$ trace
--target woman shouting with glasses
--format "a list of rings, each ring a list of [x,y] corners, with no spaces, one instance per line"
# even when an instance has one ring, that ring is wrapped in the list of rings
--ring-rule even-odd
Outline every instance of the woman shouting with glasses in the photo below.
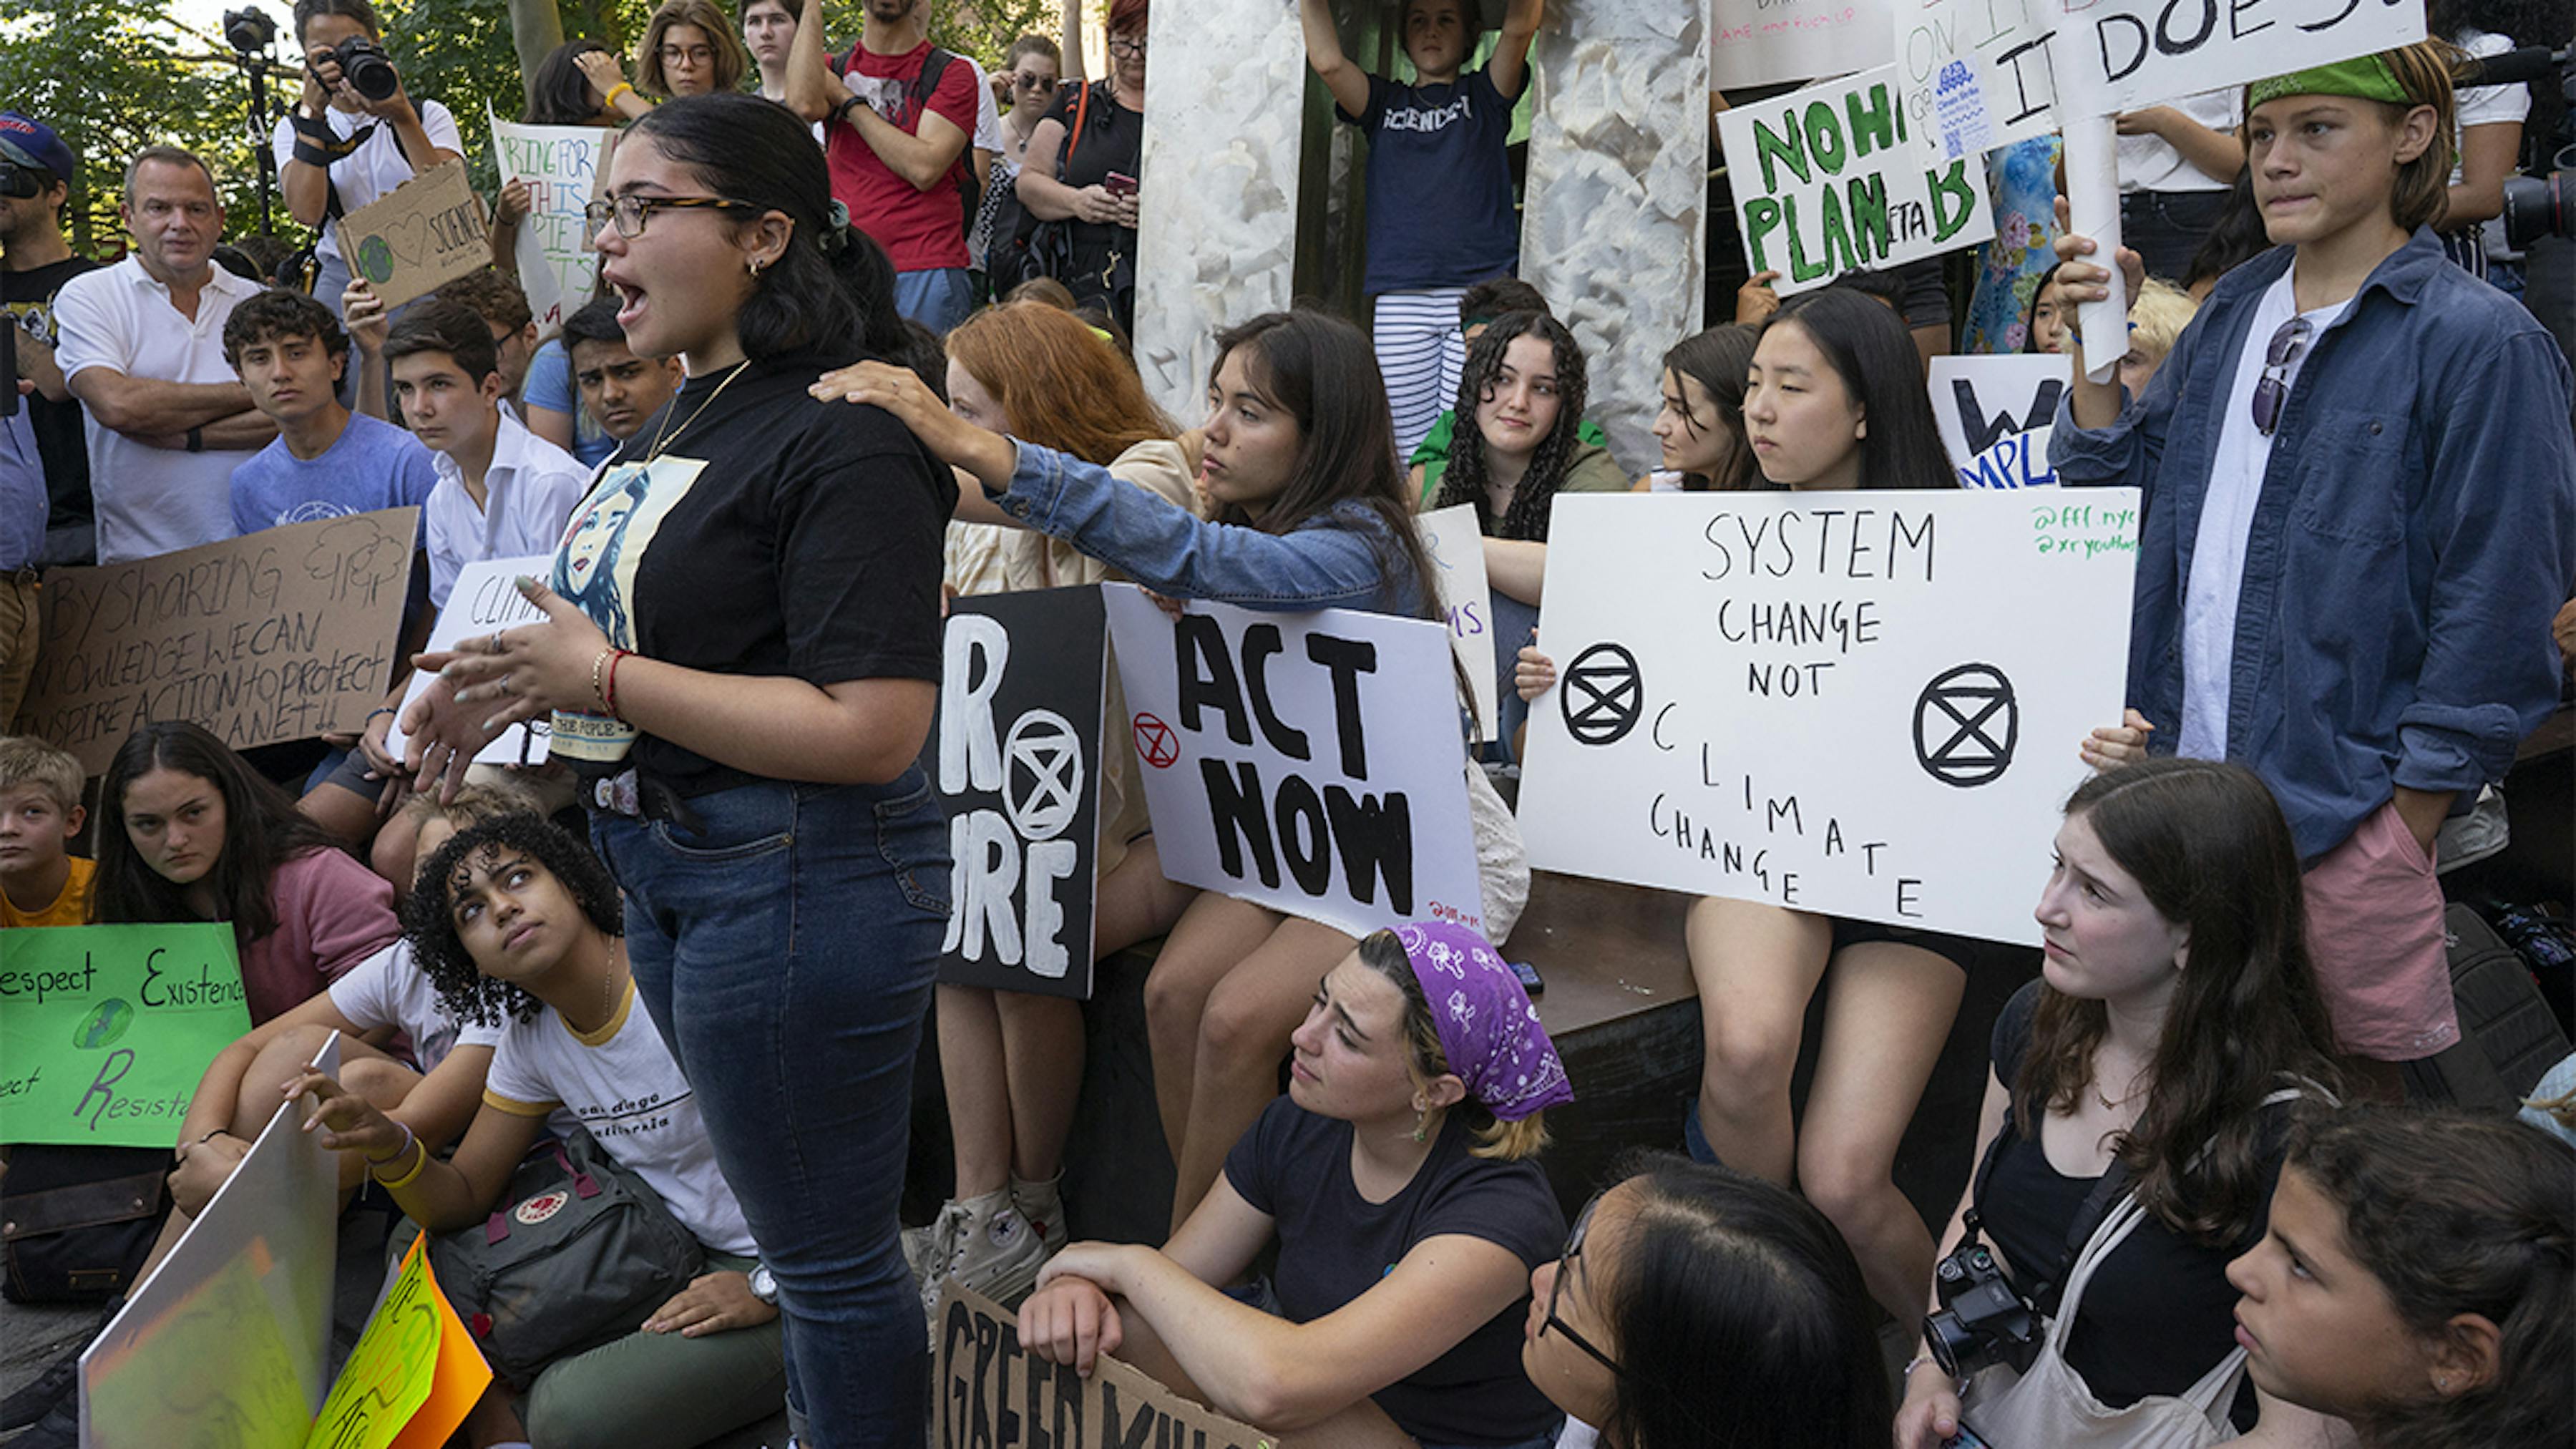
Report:
[[[896,1237],[913,1065],[949,905],[948,828],[918,765],[939,679],[941,535],[956,498],[954,478],[882,409],[819,403],[806,390],[822,371],[860,359],[862,248],[830,196],[823,158],[791,112],[754,96],[727,94],[675,99],[634,124],[616,150],[592,224],[621,329],[638,356],[683,358],[689,380],[607,463],[558,544],[548,585],[520,586],[546,616],[421,661],[442,677],[406,717],[414,769],[453,776],[506,724],[551,715],[551,752],[579,774],[595,846],[625,893],[625,937],[637,990],[687,1078],[720,1164],[776,1282],[785,1329],[790,1407],[803,1443],[831,1448],[922,1443],[925,1326]]]
[[[2303,862],[2311,949],[2339,1051],[2369,1094],[2395,1100],[2399,1063],[2429,1057],[2458,1039],[2432,853],[2441,822],[2512,765],[2518,743],[2548,715],[2560,691],[2549,621],[2576,586],[2576,437],[2571,437],[2569,365],[2531,314],[2447,262],[2440,236],[2456,122],[2446,46],[2428,42],[2256,82],[2245,96],[2251,189],[2274,249],[2228,272],[2139,398],[2085,377],[2086,362],[2126,350],[2124,338],[2082,337],[2050,452],[2061,481],[2144,489],[2128,681],[2130,701],[2156,727],[2098,731],[2084,751],[2099,766],[2155,750],[2252,768],[2277,797]],[[2108,276],[2091,238],[2072,233],[2059,240],[2059,285],[2074,305],[2101,300]],[[2125,249],[2118,256],[2134,296],[2141,268]]]
[[[1563,1215],[1533,1157],[1546,1140],[1539,1113],[1573,1098],[1561,1063],[1511,967],[1476,933],[1438,922],[1373,933],[1323,979],[1294,1039],[1290,1096],[1275,1102],[1229,1156],[1223,1177],[1164,1248],[1076,1242],[1050,1261],[1020,1315],[1020,1341],[1036,1356],[1089,1371],[1098,1353],[1114,1353],[1189,1396],[1299,1442],[1397,1446],[1545,1446],[1553,1442],[1560,1414],[1522,1372],[1518,1309],[1563,1239]],[[1276,1278],[1248,1289],[1219,1289],[1242,1275],[1275,1237]]]

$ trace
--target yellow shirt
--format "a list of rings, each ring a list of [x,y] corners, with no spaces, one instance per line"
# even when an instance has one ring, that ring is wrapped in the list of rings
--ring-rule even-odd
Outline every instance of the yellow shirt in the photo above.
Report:
[[[88,859],[72,857],[68,859],[69,873],[64,888],[51,904],[33,911],[23,911],[7,898],[5,891],[0,891],[0,928],[85,925],[95,862]]]

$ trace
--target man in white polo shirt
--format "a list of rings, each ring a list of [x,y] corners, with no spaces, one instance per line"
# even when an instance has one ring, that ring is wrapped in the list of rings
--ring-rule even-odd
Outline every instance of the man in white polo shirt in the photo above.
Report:
[[[69,388],[86,408],[86,441],[96,508],[97,556],[103,565],[234,537],[231,473],[276,435],[275,423],[257,409],[223,353],[223,327],[234,305],[262,290],[210,262],[223,228],[223,209],[206,163],[183,149],[155,146],[138,151],[127,169],[121,214],[133,242],[125,260],[66,282],[54,301],[60,340],[56,356]]]

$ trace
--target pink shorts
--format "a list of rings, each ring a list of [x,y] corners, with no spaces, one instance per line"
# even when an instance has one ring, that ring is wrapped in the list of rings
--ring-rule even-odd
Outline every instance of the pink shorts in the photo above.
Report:
[[[2443,901],[2431,861],[2390,802],[2365,818],[2351,836],[2306,873],[2303,884],[2309,943],[2321,994],[2340,1052],[2394,1063],[2430,1057],[2460,1039],[2446,953]]]

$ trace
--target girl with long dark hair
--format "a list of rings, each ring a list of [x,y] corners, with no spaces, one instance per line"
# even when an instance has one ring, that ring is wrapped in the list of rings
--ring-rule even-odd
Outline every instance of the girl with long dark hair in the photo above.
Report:
[[[1659,443],[1661,468],[1637,484],[1635,491],[1739,491],[1763,486],[1745,437],[1742,409],[1747,377],[1760,331],[1756,326],[1731,323],[1707,329],[1674,345],[1662,358],[1661,407],[1651,430]]]
[[[864,322],[852,282],[867,261],[830,194],[822,157],[792,113],[754,96],[719,94],[670,101],[627,130],[593,210],[604,273],[633,351],[684,359],[690,377],[674,400],[609,462],[556,552],[550,586],[521,585],[548,617],[422,660],[442,678],[412,711],[410,764],[428,778],[459,775],[481,742],[511,722],[552,714],[554,754],[580,774],[595,843],[626,893],[626,937],[640,994],[689,1078],[723,1167],[775,1276],[787,1325],[791,1410],[822,1444],[919,1444],[926,1331],[896,1240],[913,1062],[948,909],[948,833],[934,791],[917,767],[940,675],[940,536],[955,499],[955,481],[885,412],[821,404],[806,389],[821,372],[861,357]]]
[[[96,923],[223,921],[234,927],[250,1019],[255,1027],[303,1002],[397,938],[390,885],[341,850],[333,836],[299,812],[294,801],[204,728],[184,720],[143,725],[121,746],[105,773],[90,917]]]
[[[2260,1240],[2295,1098],[2333,1081],[2327,1024],[2306,949],[2298,858],[2284,817],[2258,778],[2233,764],[2166,758],[2096,774],[2070,796],[2056,842],[2056,862],[2035,913],[2045,935],[2043,976],[2014,996],[1997,1022],[1976,1174],[1942,1243],[1946,1253],[1969,1237],[1971,1211],[2012,1287],[2053,1317],[2079,1242],[2093,1256],[2098,1226],[2114,1225],[2063,1337],[2062,1362],[2101,1409],[2144,1424],[2185,1418],[2175,1402],[2223,1368],[2234,1341],[2226,1263]],[[1928,1449],[1960,1429],[1961,1389],[1927,1351],[1910,1365],[1895,1441],[1900,1449]],[[2016,1442],[1979,1415],[1985,1383],[1966,1394],[1966,1422]],[[2007,1409],[2018,1420],[2034,1406],[2017,1400]]]
[[[976,427],[947,411],[910,374],[872,363],[822,381],[817,392],[886,406],[939,455],[973,476],[1005,513],[1076,546],[1163,595],[1289,612],[1341,606],[1417,618],[1435,617],[1436,590],[1396,456],[1385,394],[1367,341],[1351,324],[1310,311],[1266,314],[1218,334],[1199,477],[1212,520],[1115,478],[1107,469]],[[1347,932],[1208,891],[1190,904],[1159,955],[1145,989],[1158,1103],[1178,1172],[1173,1222],[1182,1222],[1218,1177],[1226,1153],[1277,1092],[1277,1066],[1315,980],[1353,948]],[[1483,885],[1483,930],[1505,936],[1526,898],[1527,872],[1516,829],[1480,771],[1465,764]]]

